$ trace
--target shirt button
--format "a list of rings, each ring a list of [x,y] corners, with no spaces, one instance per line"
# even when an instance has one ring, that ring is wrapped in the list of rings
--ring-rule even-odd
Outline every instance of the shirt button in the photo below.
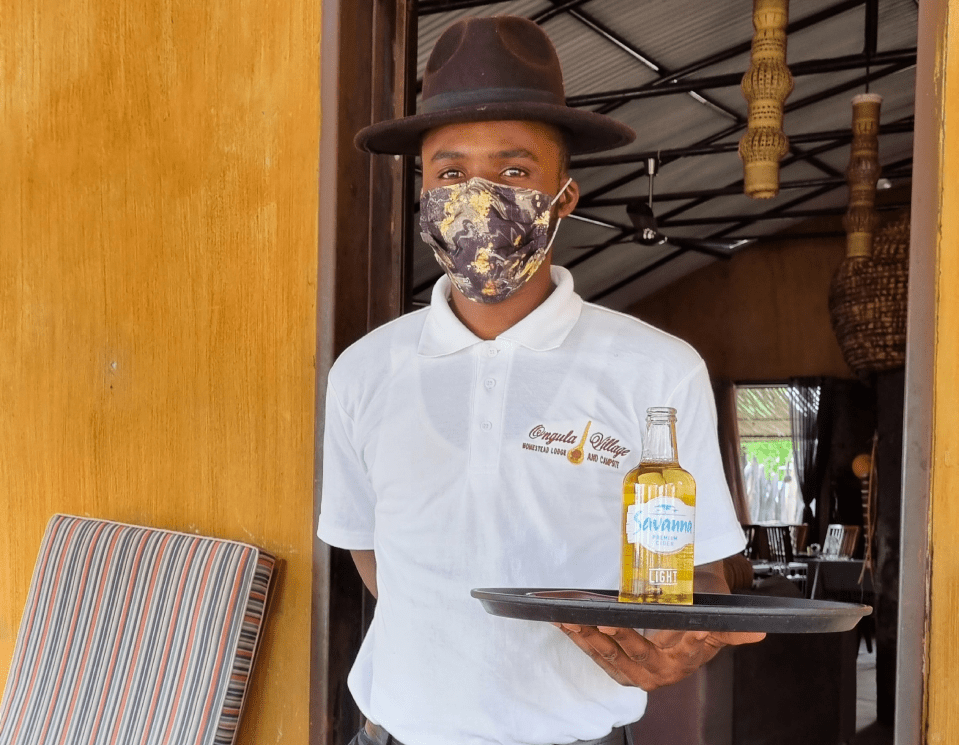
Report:
[[[481,425],[481,427],[484,431],[488,431],[492,428],[492,424],[488,421],[484,421]]]
[[[498,350],[494,347],[489,347],[487,351],[488,356],[490,357],[494,357],[498,354]]]
[[[484,383],[484,384],[487,389],[491,389],[495,387],[496,383],[497,382],[493,379],[486,379]]]

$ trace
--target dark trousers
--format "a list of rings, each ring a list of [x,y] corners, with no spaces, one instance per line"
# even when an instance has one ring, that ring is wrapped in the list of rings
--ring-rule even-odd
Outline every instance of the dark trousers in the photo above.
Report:
[[[385,741],[375,739],[368,734],[365,727],[361,727],[348,745],[402,745],[404,744],[392,737],[392,735],[386,735]],[[623,731],[622,742],[609,742],[608,745],[634,745],[631,726],[626,726]]]

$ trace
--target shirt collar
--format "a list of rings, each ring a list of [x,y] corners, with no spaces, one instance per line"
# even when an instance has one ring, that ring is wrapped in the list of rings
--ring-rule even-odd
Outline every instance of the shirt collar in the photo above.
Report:
[[[571,273],[563,267],[551,266],[550,271],[555,288],[545,301],[519,322],[502,333],[497,339],[511,341],[535,351],[545,351],[559,347],[575,325],[581,313],[583,301],[573,290],[573,279]],[[435,284],[432,293],[430,308],[419,340],[418,353],[423,356],[436,357],[451,354],[483,341],[462,324],[450,307],[450,280],[445,274]]]

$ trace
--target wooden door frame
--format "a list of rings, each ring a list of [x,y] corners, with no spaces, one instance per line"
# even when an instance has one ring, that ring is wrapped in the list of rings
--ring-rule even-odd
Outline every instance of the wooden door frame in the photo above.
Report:
[[[374,328],[400,315],[408,302],[410,284],[407,272],[411,247],[409,197],[412,186],[412,158],[371,157],[353,147],[353,136],[366,124],[410,113],[416,96],[410,73],[415,70],[415,0],[321,0],[321,118],[318,233],[315,490],[313,523],[315,527],[321,500],[320,481],[326,382],[332,362],[350,344]],[[327,547],[314,536],[312,574],[310,745],[340,745],[349,741],[360,722],[345,682],[369,620],[371,602],[347,552]]]
[[[900,583],[897,644],[896,703],[894,739],[895,745],[919,745],[924,741],[930,583],[929,540],[932,479],[933,391],[936,325],[936,278],[942,184],[943,69],[942,43],[946,33],[949,0],[924,0],[919,6],[915,100],[914,173],[922,175],[912,180],[907,349],[903,450]]]

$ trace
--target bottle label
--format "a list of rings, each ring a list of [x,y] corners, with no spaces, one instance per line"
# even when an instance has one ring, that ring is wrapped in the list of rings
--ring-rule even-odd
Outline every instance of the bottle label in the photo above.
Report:
[[[627,507],[626,524],[626,536],[629,543],[638,544],[650,551],[662,554],[675,553],[692,544],[694,539],[694,522],[695,508],[675,497],[660,496],[641,504],[635,504]]]

